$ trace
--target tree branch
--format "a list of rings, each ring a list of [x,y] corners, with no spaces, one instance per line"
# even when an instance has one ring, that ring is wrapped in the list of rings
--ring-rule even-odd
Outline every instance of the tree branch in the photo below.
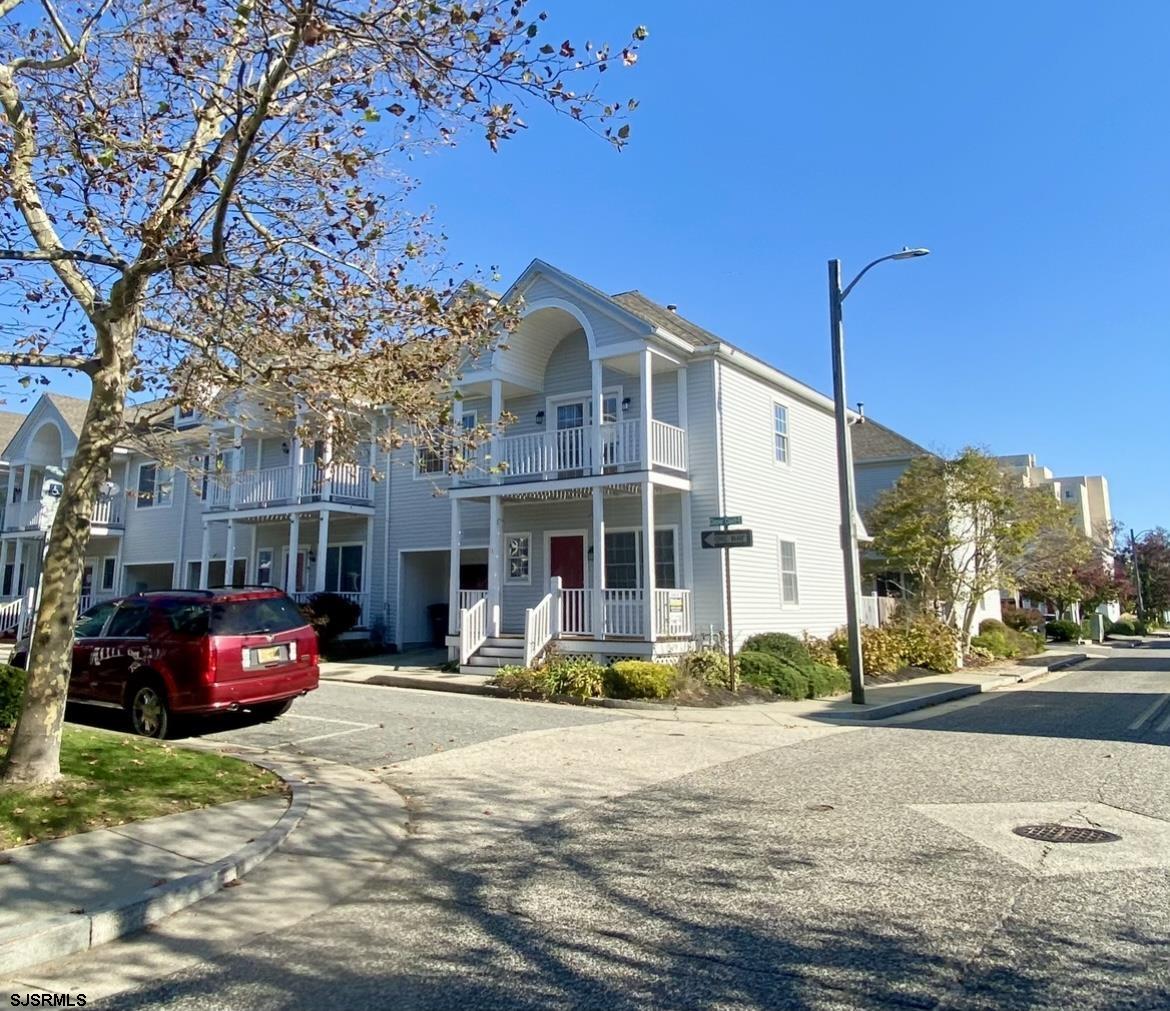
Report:
[[[0,366],[7,366],[19,368],[58,368],[78,371],[90,374],[100,363],[100,359],[60,354],[46,354],[35,352],[0,351]]]
[[[128,265],[126,261],[110,256],[77,250],[63,249],[47,249],[23,250],[0,248],[0,260],[32,262],[55,262],[64,261],[87,262],[120,270],[126,269]]]

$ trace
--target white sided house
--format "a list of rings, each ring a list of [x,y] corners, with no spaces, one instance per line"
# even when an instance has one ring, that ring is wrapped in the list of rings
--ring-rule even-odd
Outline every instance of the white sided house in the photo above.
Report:
[[[611,658],[665,656],[689,649],[697,639],[720,640],[732,620],[736,642],[763,630],[824,635],[844,623],[843,574],[839,548],[832,401],[636,292],[609,296],[545,263],[535,260],[502,298],[523,298],[523,320],[504,346],[466,370],[457,407],[468,425],[513,418],[505,432],[477,451],[470,471],[447,477],[442,460],[425,453],[390,474],[390,598],[398,603],[391,624],[399,647],[430,639],[428,620],[446,604],[449,653],[468,669],[529,662],[553,643],[562,651]],[[700,536],[715,516],[741,515],[754,544],[728,551],[703,549]],[[727,562],[731,565],[731,596],[725,591]]]

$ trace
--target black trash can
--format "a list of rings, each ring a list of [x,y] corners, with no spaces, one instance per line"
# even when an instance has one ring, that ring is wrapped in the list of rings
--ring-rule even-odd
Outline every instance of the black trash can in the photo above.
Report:
[[[445,645],[450,613],[449,603],[444,602],[428,605],[427,610],[428,620],[432,633],[432,644],[436,647],[441,647]]]

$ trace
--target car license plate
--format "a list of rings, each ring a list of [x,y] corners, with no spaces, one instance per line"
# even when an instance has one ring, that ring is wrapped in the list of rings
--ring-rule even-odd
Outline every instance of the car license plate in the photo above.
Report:
[[[256,664],[266,664],[278,662],[282,659],[282,646],[272,646],[268,647],[258,648],[254,652]]]

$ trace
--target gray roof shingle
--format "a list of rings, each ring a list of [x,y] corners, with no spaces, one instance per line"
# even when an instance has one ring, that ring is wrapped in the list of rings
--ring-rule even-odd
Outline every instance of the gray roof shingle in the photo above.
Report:
[[[851,426],[851,438],[854,461],[860,463],[888,460],[911,459],[917,457],[934,455],[921,446],[891,429],[878,423],[867,417],[864,423]]]
[[[610,296],[613,301],[650,324],[667,330],[696,347],[720,343],[721,338],[675,312],[651,300],[638,291],[634,290]]]
[[[0,459],[7,459],[7,447],[25,419],[26,415],[14,412],[0,411]]]

